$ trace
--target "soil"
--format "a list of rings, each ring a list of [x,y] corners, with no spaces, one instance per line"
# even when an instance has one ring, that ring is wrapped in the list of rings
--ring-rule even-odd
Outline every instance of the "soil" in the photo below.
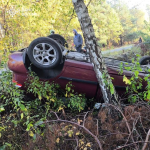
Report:
[[[102,108],[98,111],[90,111],[82,114],[78,114],[74,117],[69,114],[65,114],[66,120],[73,122],[70,123],[63,121],[47,124],[46,125],[46,129],[42,137],[38,135],[34,143],[30,138],[26,140],[29,145],[23,146],[23,150],[29,150],[38,147],[42,150],[46,149],[53,150],[58,150],[63,148],[63,150],[71,150],[76,148],[80,150],[87,150],[89,149],[98,150],[100,149],[97,142],[92,135],[95,135],[99,140],[102,146],[103,150],[120,150],[118,149],[127,150],[135,150],[133,149],[141,150],[139,149],[145,150],[150,150],[150,145],[149,140],[145,143],[144,143],[149,130],[150,120],[150,106],[145,102],[140,102],[135,104],[129,105],[125,105],[119,106],[109,105],[106,107]],[[144,149],[144,144],[146,145],[146,149]],[[64,119],[61,113],[60,116]],[[88,129],[92,134],[89,134]],[[73,123],[79,124],[77,125]]]

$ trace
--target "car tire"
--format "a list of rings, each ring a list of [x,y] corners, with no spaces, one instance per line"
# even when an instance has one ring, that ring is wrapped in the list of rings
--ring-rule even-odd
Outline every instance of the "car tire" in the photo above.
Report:
[[[55,67],[61,63],[62,57],[62,50],[58,43],[57,42],[50,38],[46,37],[41,37],[32,41],[28,48],[27,53],[29,58],[33,65],[34,65],[38,68],[43,69],[50,69]]]
[[[139,61],[140,65],[146,65],[150,64],[150,56],[143,56]]]
[[[62,35],[56,34],[52,34],[48,36],[48,37],[53,39],[63,46],[67,48],[68,48],[68,44],[64,37],[60,36]]]

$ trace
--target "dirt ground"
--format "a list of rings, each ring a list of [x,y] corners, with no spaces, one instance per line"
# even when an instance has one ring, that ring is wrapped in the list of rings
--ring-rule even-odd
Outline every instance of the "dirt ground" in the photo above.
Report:
[[[68,113],[60,114],[56,117],[54,113],[53,120],[46,123],[46,129],[43,136],[38,135],[35,141],[32,140],[26,136],[26,143],[30,144],[23,146],[23,150],[32,150],[37,148],[42,150],[46,149],[51,150],[92,150],[97,150],[101,149],[106,150],[150,150],[150,142],[149,138],[150,134],[150,106],[145,102],[140,102],[133,105],[129,105],[115,106],[110,104],[107,106],[96,111],[91,111],[80,114],[76,114],[75,116],[72,116]]]

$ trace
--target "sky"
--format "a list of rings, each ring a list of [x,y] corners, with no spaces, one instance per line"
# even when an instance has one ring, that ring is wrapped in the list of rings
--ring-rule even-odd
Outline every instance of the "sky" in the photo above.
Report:
[[[132,7],[137,7],[141,9],[146,11],[146,6],[147,4],[150,5],[150,0],[121,0],[126,3],[131,9]],[[112,0],[106,0],[111,2]],[[114,0],[113,0],[114,1]]]
[[[124,0],[124,2],[125,2],[131,7],[137,6],[142,9],[145,10],[146,10],[146,5],[149,4],[150,6],[150,0]]]
[[[148,20],[149,19],[146,9],[146,5],[150,5],[150,0],[124,0],[124,2],[126,2],[130,8],[135,7],[139,8],[140,9],[144,12],[145,12],[145,20]]]

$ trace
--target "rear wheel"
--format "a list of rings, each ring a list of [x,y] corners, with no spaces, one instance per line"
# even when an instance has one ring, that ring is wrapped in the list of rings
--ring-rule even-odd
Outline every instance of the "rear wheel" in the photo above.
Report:
[[[143,56],[139,61],[140,65],[149,65],[150,63],[150,56]]]
[[[64,38],[65,37],[60,36],[62,35],[56,34],[52,34],[48,36],[48,37],[53,39],[63,46],[67,48],[68,48],[68,44]]]
[[[33,64],[34,65],[39,68],[44,69],[54,68],[55,67],[60,64],[60,63],[62,59],[62,53],[61,48],[57,42],[56,42],[52,39],[45,37],[42,37],[38,38],[31,42],[31,44],[29,45],[27,53],[30,60]]]

